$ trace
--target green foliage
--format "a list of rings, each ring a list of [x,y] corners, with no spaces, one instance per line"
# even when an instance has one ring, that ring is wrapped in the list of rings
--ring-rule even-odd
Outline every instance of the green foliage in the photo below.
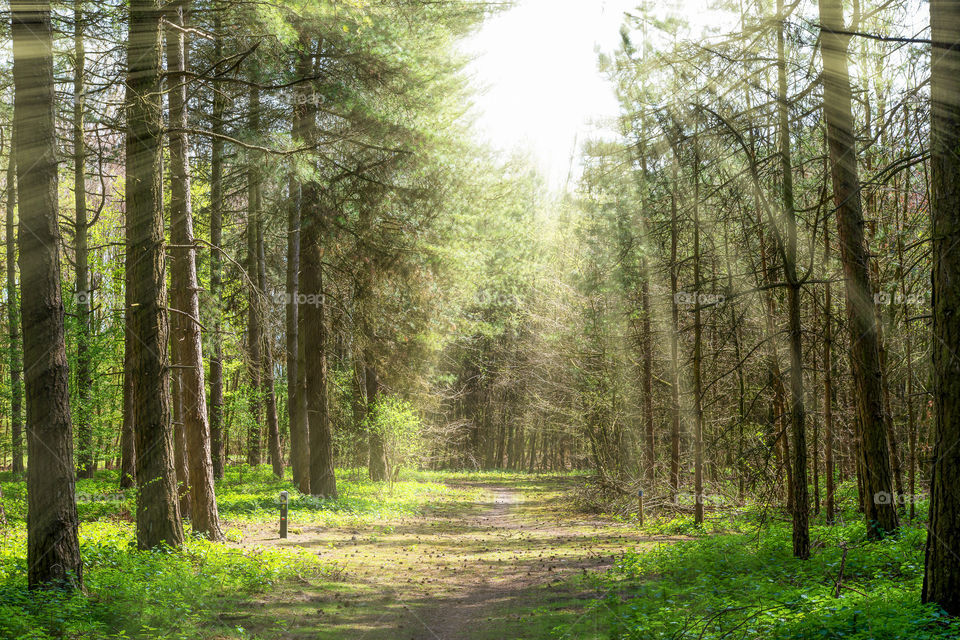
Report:
[[[469,504],[479,499],[482,491],[474,489],[454,488],[438,482],[400,478],[388,494],[382,484],[369,481],[365,472],[343,469],[337,470],[338,499],[333,500],[300,494],[289,477],[283,480],[276,479],[268,466],[252,468],[245,464],[227,468],[225,479],[217,485],[218,506],[222,518],[230,522],[274,522],[279,510],[279,492],[286,490],[290,495],[288,516],[291,527],[303,524],[327,526],[356,525],[386,518],[419,515],[432,502],[453,502]]]
[[[366,430],[378,433],[383,441],[387,465],[388,476],[393,479],[395,470],[405,467],[416,467],[426,454],[427,450],[422,422],[411,403],[395,396],[384,395],[378,399],[376,404],[365,419]]]
[[[960,621],[950,620],[934,606],[920,605],[925,532],[922,526],[907,526],[899,538],[867,544],[863,524],[812,527],[815,552],[808,562],[792,558],[789,524],[777,522],[758,536],[755,532],[715,535],[627,552],[612,570],[595,578],[595,586],[608,595],[592,604],[593,613],[602,618],[611,638],[666,639],[764,638],[770,640],[855,638],[866,640],[955,638],[960,631]],[[660,521],[655,526],[660,532],[670,528],[670,521]],[[575,634],[575,626],[562,628],[562,633]],[[843,565],[840,594],[834,597]],[[730,523],[734,529],[748,523]]]
[[[85,593],[29,592],[26,588],[25,528],[17,526],[4,539],[0,548],[0,637],[21,639],[74,638],[195,638],[227,598],[245,596],[262,591],[280,581],[292,579],[324,579],[331,575],[332,568],[323,564],[315,555],[304,550],[249,548],[233,548],[189,536],[182,550],[137,551],[132,524],[120,522],[88,522],[81,526],[81,553],[84,560]]]
[[[429,473],[416,480],[401,479],[388,497],[380,484],[359,477],[351,480],[349,471],[339,470],[340,499],[322,500],[299,494],[288,479],[276,480],[268,466],[255,467],[231,466],[216,487],[227,543],[215,543],[189,535],[182,550],[137,551],[132,515],[135,511],[134,492],[118,493],[116,472],[99,471],[95,478],[77,482],[85,593],[29,592],[26,587],[26,484],[7,473],[0,476],[8,525],[0,539],[0,638],[42,640],[61,638],[115,639],[125,638],[164,639],[191,639],[218,628],[220,611],[233,609],[236,601],[290,581],[327,583],[339,576],[339,568],[322,561],[315,553],[299,547],[265,548],[259,546],[238,548],[245,540],[240,527],[277,522],[279,492],[286,489],[291,495],[289,521],[295,527],[302,524],[330,526],[352,525],[384,518],[418,515],[438,505],[470,505],[481,497],[481,489],[454,488],[438,482]],[[227,626],[232,638],[237,629]]]

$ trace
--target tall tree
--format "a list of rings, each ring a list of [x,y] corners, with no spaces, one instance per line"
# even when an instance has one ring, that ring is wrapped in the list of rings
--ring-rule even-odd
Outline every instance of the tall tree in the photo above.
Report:
[[[700,288],[702,283],[701,272],[701,247],[700,200],[700,182],[701,162],[698,148],[699,136],[695,133],[693,142],[694,146],[693,169],[694,190],[693,203],[693,244],[694,294],[694,321],[693,384],[694,440],[694,472],[695,494],[694,517],[696,526],[702,525],[704,516],[703,473],[704,454],[703,449],[703,421],[702,344],[702,322],[701,293]],[[695,126],[700,127],[698,122]]]
[[[131,0],[129,7],[129,29],[127,53],[126,110],[126,241],[129,264],[126,274],[126,285],[130,292],[129,323],[126,330],[132,334],[131,362],[134,430],[136,434],[137,538],[139,549],[149,549],[165,544],[177,548],[183,543],[183,531],[178,504],[169,395],[168,322],[166,315],[163,200],[162,193],[162,134],[163,130],[161,81],[163,44],[161,29],[163,9],[156,0]]]
[[[288,213],[287,236],[286,309],[287,389],[291,460],[294,481],[302,493],[310,493],[310,455],[305,396],[301,384],[304,380],[304,367],[300,367],[302,346],[298,331],[299,319],[299,284],[302,200],[300,182],[294,171],[289,182],[290,207]],[[303,81],[311,75],[312,65],[309,40],[301,32],[297,64],[297,74],[301,80],[296,91],[297,98],[292,117],[292,136],[301,145],[306,144],[311,131],[310,123],[316,120],[317,105],[312,101],[311,84]]]
[[[309,488],[312,495],[335,498],[337,494],[334,464],[332,431],[330,427],[327,359],[328,331],[323,274],[324,239],[329,230],[329,220],[322,204],[320,187],[314,174],[316,167],[310,162],[305,169],[310,175],[300,184],[300,261],[299,290],[315,302],[299,309],[298,351],[304,355],[298,366],[304,384],[300,389],[304,397],[300,409],[306,416],[306,433],[299,436],[302,440],[308,433],[309,441]],[[318,111],[313,104],[299,111],[297,125],[300,140],[309,144],[319,140],[317,119]],[[318,60],[313,54],[316,44],[302,34],[299,70],[303,78],[308,69],[316,76]]]
[[[213,316],[211,337],[212,351],[209,361],[210,375],[209,385],[210,389],[209,419],[211,454],[214,478],[219,479],[224,475],[223,419],[224,404],[223,387],[222,284],[222,264],[221,249],[224,202],[223,184],[224,180],[224,124],[225,98],[222,91],[216,90],[213,97],[211,129],[213,134],[211,143],[210,194],[210,296],[212,300]],[[223,6],[218,2],[214,2],[214,60],[223,59],[222,24]]]
[[[365,415],[370,416],[375,409],[380,393],[379,375],[374,348],[376,340],[374,330],[373,288],[376,281],[376,270],[372,236],[372,213],[369,206],[362,206],[360,213],[360,234],[364,264],[361,266],[357,293],[363,344],[362,355],[365,385]],[[387,480],[387,467],[382,434],[374,426],[368,419],[368,476],[375,481]]]
[[[259,288],[258,235],[262,203],[261,183],[259,161],[261,156],[250,149],[248,153],[247,180],[247,216],[246,231],[248,307],[247,312],[247,363],[251,382],[250,405],[252,420],[248,431],[247,446],[247,464],[258,465],[262,462],[261,435],[263,376],[262,351],[262,307],[260,299],[263,293]],[[260,90],[255,86],[251,86],[249,93],[249,123],[250,131],[256,134],[260,126]]]
[[[11,470],[16,476],[24,472],[22,432],[22,374],[21,347],[19,329],[19,299],[16,276],[15,210],[17,197],[16,182],[16,136],[13,134],[6,176],[7,193],[5,219],[6,277],[7,309],[11,400],[11,449],[12,457]]]
[[[810,557],[809,523],[809,500],[807,484],[807,450],[805,428],[806,417],[803,382],[802,335],[800,300],[802,285],[797,269],[797,222],[794,197],[793,170],[790,143],[789,111],[785,47],[784,0],[777,0],[779,26],[777,34],[778,116],[779,153],[781,168],[781,203],[786,232],[784,259],[784,271],[788,286],[788,303],[790,346],[790,387],[791,421],[793,444],[793,467],[791,492],[793,508],[793,553],[796,558],[806,559]]]
[[[88,227],[86,196],[86,179],[85,168],[86,154],[84,136],[84,104],[85,61],[83,0],[74,0],[74,60],[73,141],[75,222],[74,220],[76,268],[76,299],[79,331],[77,338],[77,365],[76,380],[77,400],[76,407],[78,444],[78,477],[91,478],[95,469],[93,432],[91,421],[90,393],[92,384],[90,342],[92,329],[91,322],[92,290],[89,272]]]
[[[300,338],[303,342],[305,358],[306,402],[310,443],[310,490],[312,495],[337,497],[329,409],[327,349],[327,336],[328,332],[323,284],[322,244],[323,232],[327,227],[321,207],[317,184],[311,180],[302,186],[302,199],[304,203],[302,226],[301,290],[316,299],[317,303],[303,306],[300,315]]]
[[[933,256],[933,341],[932,345],[934,414],[930,509],[922,598],[924,602],[935,602],[952,615],[960,615],[960,465],[960,209],[960,51],[955,44],[960,41],[960,3],[955,0],[932,0],[930,4],[933,47],[931,70],[931,92],[932,108],[931,205]]]
[[[833,524],[835,515],[835,469],[834,465],[833,370],[834,364],[832,351],[833,347],[832,310],[832,288],[830,280],[831,275],[828,270],[825,285],[823,319],[823,355],[822,359],[824,371],[823,404],[824,421],[825,481],[825,519],[828,524]],[[824,231],[824,264],[829,265],[830,259],[830,234]]]
[[[263,386],[262,393],[266,405],[267,433],[271,464],[274,475],[279,478],[283,478],[284,470],[284,462],[280,445],[279,426],[273,369],[274,364],[271,340],[267,331],[260,331],[263,342],[261,350],[262,363],[261,376]],[[258,224],[256,240],[257,246],[257,278],[259,291],[265,293],[267,289],[265,250],[263,236],[263,224]],[[261,324],[266,324],[265,318]]]
[[[859,419],[861,469],[864,493],[864,510],[870,539],[877,539],[899,528],[893,492],[889,449],[883,411],[878,338],[869,269],[869,255],[865,240],[851,102],[851,90],[847,54],[850,35],[845,34],[841,0],[823,0],[819,3],[823,68],[823,98],[832,182],[845,284],[847,312],[851,343],[851,364],[855,387],[855,398]]]
[[[170,231],[172,262],[171,272],[172,308],[176,313],[172,338],[176,346],[182,425],[186,442],[192,529],[212,540],[222,540],[214,486],[209,425],[207,419],[200,319],[199,286],[196,269],[196,252],[193,223],[187,129],[187,75],[188,66],[185,27],[190,0],[186,0],[171,10],[168,19],[171,26],[165,30],[166,40],[167,64],[171,86],[168,92],[170,132],[169,137],[169,153],[171,168]]]
[[[28,516],[27,551],[28,583],[31,588],[50,586],[81,587],[82,565],[79,547],[69,389],[69,376],[65,342],[64,311],[60,288],[57,168],[51,8],[49,2],[11,1],[13,51],[15,156],[20,218],[18,242],[22,285],[21,318],[23,323],[28,463]]]

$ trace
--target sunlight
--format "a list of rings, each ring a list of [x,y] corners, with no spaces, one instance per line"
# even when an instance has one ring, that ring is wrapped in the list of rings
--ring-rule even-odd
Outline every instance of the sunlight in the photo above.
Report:
[[[579,175],[579,163],[574,159],[575,147],[589,137],[610,131],[620,110],[612,87],[598,68],[598,53],[612,53],[620,44],[620,30],[625,13],[635,13],[645,0],[519,0],[516,7],[486,22],[478,33],[464,41],[461,48],[475,58],[468,69],[478,90],[475,102],[480,135],[497,149],[511,151],[520,150],[531,154],[553,188],[560,188]],[[682,16],[693,32],[717,25],[717,11],[707,9],[705,0],[675,0],[667,3],[648,3],[648,7],[660,20],[668,15]]]
[[[476,99],[480,133],[498,149],[529,149],[552,186],[562,186],[567,179],[576,140],[582,140],[596,128],[593,124],[616,117],[619,107],[611,87],[598,71],[596,49],[610,51],[617,46],[623,14],[638,4],[635,0],[521,0],[518,6],[487,22],[479,32],[463,44],[464,50],[476,56],[469,70],[480,90]]]

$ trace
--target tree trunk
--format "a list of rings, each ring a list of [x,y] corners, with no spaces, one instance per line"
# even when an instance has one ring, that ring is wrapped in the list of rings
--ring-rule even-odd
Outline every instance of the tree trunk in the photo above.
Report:
[[[247,451],[247,463],[252,466],[258,465],[262,462],[261,447],[262,391],[261,316],[260,291],[258,285],[258,257],[257,238],[261,204],[260,179],[258,163],[260,157],[251,150],[249,154],[247,171],[248,189],[248,210],[246,236],[247,242],[247,285],[249,293],[247,320],[248,367],[251,381],[250,396],[251,425],[248,432]],[[250,89],[249,112],[251,132],[259,132],[259,119],[260,101],[259,90],[255,87]]]
[[[960,512],[960,446],[960,360],[960,266],[960,156],[960,53],[954,44],[960,39],[960,6],[955,2],[931,0],[932,39],[934,43],[931,88],[932,107],[931,204],[933,254],[933,392],[935,409],[933,462],[931,472],[931,494],[922,601],[938,603],[949,615],[960,615]]]
[[[800,315],[800,303],[801,285],[797,272],[797,226],[794,202],[792,163],[790,146],[784,27],[781,21],[777,36],[778,64],[778,108],[781,172],[781,190],[783,213],[786,228],[785,273],[788,284],[788,301],[790,348],[791,421],[793,442],[792,504],[793,527],[792,536],[794,557],[807,560],[810,555],[809,524],[809,502],[807,482],[807,452],[805,428],[806,415],[803,392],[802,329]],[[779,16],[784,17],[783,0],[777,0],[777,11]]]
[[[168,28],[166,32],[167,62],[171,86],[168,96],[170,129],[180,129],[169,134],[169,152],[171,168],[171,191],[170,234],[173,258],[171,271],[172,303],[178,317],[175,322],[173,340],[177,345],[181,406],[181,418],[186,442],[192,530],[216,541],[223,539],[215,496],[209,427],[207,421],[199,298],[199,285],[196,269],[196,253],[193,227],[188,139],[185,130],[187,126],[187,92],[184,72],[188,70],[187,50],[184,31]],[[171,12],[168,19],[178,26],[185,26],[189,5],[187,1]]]
[[[652,310],[650,302],[649,289],[650,272],[646,253],[643,254],[641,265],[641,303],[643,316],[641,329],[642,359],[643,412],[646,440],[646,480],[652,486],[655,480],[656,451],[655,446],[655,433],[653,407],[652,371],[653,351],[651,326]],[[641,187],[641,223],[643,227],[645,240],[649,222],[648,199],[647,194],[648,176],[647,156],[645,150],[642,156],[642,169],[643,183]]]
[[[914,391],[913,380],[913,357],[912,322],[909,309],[904,309],[905,320],[904,331],[905,336],[906,394],[909,463],[908,474],[909,508],[908,517],[913,520],[916,514],[916,485],[917,429],[915,410],[913,400]],[[898,219],[897,250],[898,254],[898,269],[903,275],[904,253],[903,227],[909,208],[911,189],[910,173],[906,172],[905,183],[903,187],[903,218]],[[910,128],[910,110],[905,108],[904,127],[905,137],[909,138]],[[905,301],[907,294],[906,277],[901,279],[901,292]]]
[[[823,344],[824,392],[823,404],[824,408],[824,443],[825,473],[826,477],[825,486],[825,519],[828,524],[833,524],[835,515],[835,490],[834,445],[833,397],[833,362],[832,351],[833,343],[832,320],[832,293],[830,279],[832,275],[828,269],[825,279]],[[824,264],[829,266],[830,258],[830,241],[829,234],[825,229],[824,234]]]
[[[303,494],[309,494],[310,465],[309,460],[309,442],[305,425],[305,414],[302,410],[303,395],[300,391],[300,380],[301,372],[299,367],[300,349],[298,334],[299,312],[298,298],[299,290],[300,246],[300,185],[292,175],[289,182],[291,205],[288,212],[287,262],[286,283],[286,309],[287,395],[291,458],[291,463],[294,482]],[[294,138],[299,136],[301,124],[297,123],[296,116],[293,126]]]
[[[90,392],[92,384],[90,347],[92,295],[89,276],[88,227],[86,201],[84,122],[84,92],[85,52],[83,34],[83,0],[74,0],[74,60],[73,141],[75,222],[76,300],[78,322],[76,387],[77,391],[77,405],[75,409],[77,420],[76,428],[78,440],[77,473],[79,478],[92,478],[94,469],[93,434],[90,413]]]
[[[360,213],[360,237],[364,247],[363,251],[365,264],[362,268],[361,282],[357,293],[363,344],[363,355],[365,390],[365,416],[369,417],[379,398],[380,388],[375,351],[376,338],[374,334],[372,309],[374,284],[376,282],[375,259],[371,246],[372,225],[369,208],[363,207]],[[368,476],[374,481],[387,481],[387,464],[382,436],[369,419],[368,422]],[[494,448],[494,441],[488,437],[489,448],[484,457],[485,466],[489,468],[493,464]]]
[[[180,512],[182,516],[188,516],[191,512],[190,488],[187,445],[183,421],[183,395],[180,369],[173,369],[171,377],[171,393],[172,421],[174,433],[174,464],[175,468]],[[171,360],[175,363],[180,362],[179,344],[174,339],[171,343]],[[172,320],[173,334],[177,334],[179,317],[175,315]]]
[[[210,293],[213,309],[212,353],[209,360],[210,376],[210,395],[209,418],[211,455],[214,478],[219,479],[224,477],[223,412],[224,395],[223,390],[222,285],[222,258],[221,253],[224,200],[223,189],[223,168],[224,142],[218,136],[224,134],[224,121],[225,100],[222,91],[214,91],[211,127],[214,135],[211,141],[210,208]],[[222,37],[222,12],[219,5],[214,10],[214,60],[221,60],[223,56]]]
[[[298,485],[302,493],[311,494],[310,485],[310,473],[311,460],[310,445],[311,441],[310,436],[307,396],[306,356],[304,342],[299,327],[302,322],[302,313],[298,309],[297,377],[296,381],[297,391],[296,399],[297,405],[297,412],[299,423],[299,431],[298,438],[300,451],[299,455],[302,471],[299,472],[300,478]]]
[[[164,225],[162,187],[162,141],[161,70],[162,42],[160,20],[162,10],[155,0],[130,0],[127,89],[126,188],[127,250],[131,267],[126,274],[126,285],[131,289],[128,330],[132,333],[133,420],[136,432],[136,476],[138,488],[137,521],[137,540],[140,549],[149,549],[164,544],[179,548],[183,540],[173,460],[173,435],[170,412],[164,253]]]
[[[280,445],[278,420],[273,368],[273,351],[268,331],[260,330],[263,341],[261,353],[262,357],[261,379],[263,386],[262,392],[266,405],[266,411],[268,442],[273,473],[277,478],[283,478],[284,472],[284,461]],[[263,223],[257,225],[257,267],[258,288],[262,295],[266,295],[267,287],[263,235]],[[261,322],[266,323],[265,314]]]
[[[304,398],[301,410],[305,412],[305,432],[302,438],[309,438],[309,491],[313,495],[336,499],[337,494],[332,437],[328,406],[327,335],[325,296],[323,285],[323,241],[328,225],[326,213],[321,206],[319,186],[313,179],[301,184],[300,256],[300,275],[299,290],[313,302],[298,309],[299,321],[298,337],[301,343],[298,347],[304,358],[297,365],[303,382],[302,391]],[[309,143],[317,139],[317,105],[305,100],[298,110],[300,138]],[[302,76],[314,72],[311,52],[313,45],[301,34],[301,44],[304,51],[298,68]]]
[[[129,275],[125,279],[124,296],[124,346],[123,369],[121,444],[121,464],[119,486],[124,489],[133,487],[136,480],[136,440],[134,411],[135,407],[134,388],[133,334],[130,330],[132,304],[132,289],[129,285]],[[125,273],[131,273],[133,266],[132,254],[127,252],[125,259]]]
[[[693,221],[694,231],[693,265],[694,271],[694,348],[693,359],[694,445],[694,473],[695,495],[694,519],[696,527],[702,525],[704,512],[703,475],[703,406],[702,361],[702,325],[700,295],[701,279],[700,212],[700,161],[698,152],[694,151],[693,179],[694,183]],[[695,133],[694,145],[698,144]]]
[[[895,494],[895,502],[898,510],[902,513],[904,509],[903,501],[904,489],[902,470],[891,406],[888,373],[888,363],[886,341],[884,335],[883,312],[881,306],[875,304],[874,308],[877,331],[878,353],[881,381],[883,417],[890,451],[890,467],[894,482]],[[879,282],[879,263],[875,259],[872,262],[873,282]],[[902,281],[902,274],[898,272],[895,276],[896,281]],[[895,305],[889,305],[892,310]],[[868,239],[868,247],[870,243]]]
[[[369,463],[368,468],[370,479],[374,481],[382,481],[387,480],[387,463],[382,435],[368,422]],[[378,373],[372,351],[368,349],[364,354],[366,393],[366,412],[368,416],[374,411],[379,398],[380,388]]]
[[[69,375],[65,345],[64,310],[60,292],[60,281],[55,106],[51,14],[49,2],[11,1],[13,54],[15,154],[20,217],[19,238],[22,293],[21,319],[23,324],[28,458],[28,535],[27,554],[29,588],[52,586],[82,587],[82,566],[79,548],[69,390]]]
[[[824,112],[841,250],[846,286],[847,311],[851,340],[851,360],[860,425],[862,469],[864,476],[864,507],[869,539],[877,539],[899,528],[892,490],[889,450],[882,406],[882,391],[876,319],[872,302],[868,252],[865,244],[851,103],[851,92],[847,56],[848,36],[839,33],[844,27],[840,0],[822,0],[820,4],[821,35],[824,72]]]
[[[317,205],[314,201],[308,202],[304,196],[316,200],[316,185],[303,186],[295,176],[290,177],[290,192],[291,206],[288,216],[286,321],[287,326],[288,406],[291,452],[294,481],[302,493],[311,494],[311,471],[310,432],[307,405],[306,355],[303,336],[299,332],[301,321],[301,310],[299,305],[301,257],[301,227],[305,205]],[[301,144],[308,144],[315,134],[317,111],[317,105],[308,100],[313,90],[311,84],[304,82],[297,87],[298,99],[293,111],[292,128],[293,137]],[[297,73],[301,79],[312,76],[311,41],[301,32],[299,42],[301,49],[297,64]]]
[[[681,418],[680,393],[679,334],[679,312],[677,296],[679,292],[679,266],[677,257],[679,238],[679,229],[677,205],[678,171],[678,159],[675,148],[672,165],[671,214],[671,247],[670,270],[671,302],[671,315],[672,321],[670,341],[671,363],[671,455],[670,478],[672,499],[676,501],[680,486],[680,422]]]
[[[9,357],[11,400],[11,449],[12,453],[11,470],[15,476],[19,476],[24,472],[22,432],[22,381],[21,346],[19,330],[19,312],[18,293],[16,283],[16,245],[14,235],[14,210],[17,198],[16,177],[16,133],[14,129],[11,139],[11,147],[6,176],[7,195],[5,221],[6,269],[7,312],[9,344]]]
[[[300,311],[301,320],[300,337],[304,342],[306,391],[310,446],[310,490],[312,495],[335,498],[337,494],[328,403],[328,379],[326,353],[327,347],[327,331],[323,290],[321,237],[326,224],[320,207],[316,184],[311,182],[303,185],[304,214],[302,222],[301,290],[314,299],[315,303],[303,306]]]

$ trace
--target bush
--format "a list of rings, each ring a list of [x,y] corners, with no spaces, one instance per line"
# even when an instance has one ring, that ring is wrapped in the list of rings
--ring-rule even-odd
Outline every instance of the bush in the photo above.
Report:
[[[421,420],[410,403],[395,396],[382,396],[365,419],[366,429],[379,434],[382,438],[387,465],[388,478],[394,482],[401,467],[417,467],[426,454],[423,425]]]
[[[610,595],[594,602],[593,610],[608,623],[609,638],[655,640],[762,638],[769,640],[833,639],[890,640],[902,638],[934,640],[960,637],[960,621],[948,619],[937,607],[920,604],[925,533],[922,526],[905,526],[900,536],[879,542],[867,542],[862,521],[847,525],[811,527],[816,550],[810,560],[800,561],[791,556],[791,534],[789,524],[777,521],[761,533],[713,535],[625,554],[612,571],[595,577],[596,587]],[[839,596],[835,593],[842,563],[843,571]],[[563,629],[573,638],[577,629]]]

